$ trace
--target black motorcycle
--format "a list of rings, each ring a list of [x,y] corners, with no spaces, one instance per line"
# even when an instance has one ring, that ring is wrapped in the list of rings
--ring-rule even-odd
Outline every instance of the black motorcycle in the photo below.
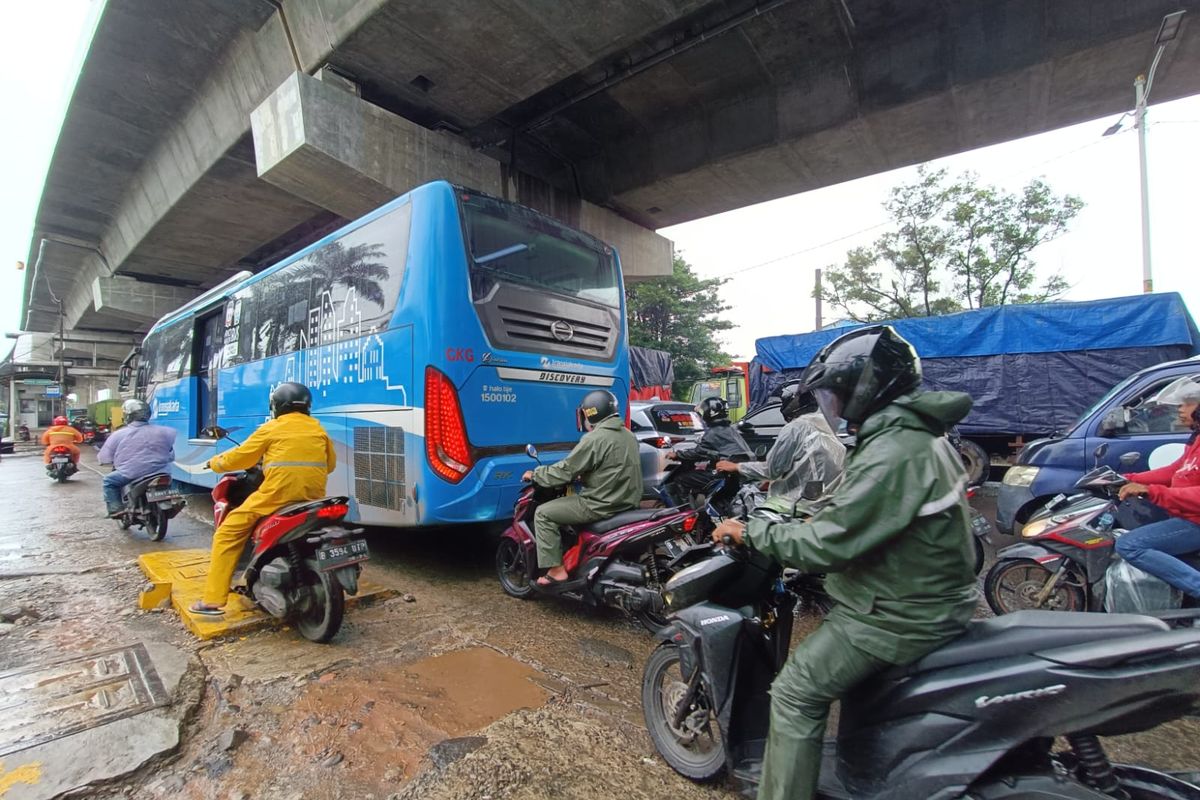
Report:
[[[1200,788],[1152,769],[1109,763],[1097,737],[1145,731],[1200,707],[1200,630],[1167,624],[1189,625],[1200,612],[1174,611],[1161,616],[1068,614],[1045,611],[1027,611],[972,623],[964,635],[909,666],[893,668],[865,682],[843,699],[837,739],[826,742],[818,796],[830,800],[924,800],[934,798],[1101,800],[1114,797],[1141,800],[1198,800]],[[788,656],[796,602],[793,583],[772,560],[754,551],[716,547],[710,557],[676,574],[664,587],[671,618],[644,670],[642,693],[645,722],[656,748],[675,770],[694,780],[711,780],[727,771],[751,786],[757,783],[769,724],[769,686]],[[1056,741],[1066,741],[1065,750],[1054,751]]]
[[[161,541],[167,533],[169,520],[175,517],[186,505],[185,497],[173,487],[171,476],[165,473],[159,473],[135,480],[122,488],[122,507],[115,519],[120,529],[125,530],[136,524],[147,532],[153,541]]]

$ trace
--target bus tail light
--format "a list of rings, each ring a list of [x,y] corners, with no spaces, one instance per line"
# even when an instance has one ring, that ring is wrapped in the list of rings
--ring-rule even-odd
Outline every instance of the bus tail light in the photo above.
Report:
[[[442,478],[452,483],[458,483],[472,467],[474,462],[456,389],[447,377],[433,366],[425,368],[425,442],[427,457],[431,467]]]

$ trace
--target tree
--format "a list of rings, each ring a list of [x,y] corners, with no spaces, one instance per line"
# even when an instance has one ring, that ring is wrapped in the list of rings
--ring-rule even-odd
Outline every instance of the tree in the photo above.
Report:
[[[885,206],[896,228],[880,236],[871,246],[849,250],[844,265],[827,267],[821,298],[857,321],[936,315],[995,305],[1040,302],[1058,297],[1069,288],[1062,276],[1054,273],[1040,282],[1031,254],[1036,247],[1059,236],[1083,207],[1081,199],[1070,195],[1056,196],[1044,182],[1035,178],[1019,194],[980,184],[976,175],[967,172],[949,183],[947,171],[919,168],[916,182],[894,188]]]
[[[725,279],[700,279],[685,260],[676,255],[673,262],[673,276],[632,284],[626,288],[626,303],[631,345],[668,351],[672,356],[676,380],[673,389],[678,395],[696,381],[706,376],[710,368],[729,361],[730,356],[723,352],[716,337],[719,332],[730,329],[734,326],[720,315],[730,308],[722,303],[718,292]]]

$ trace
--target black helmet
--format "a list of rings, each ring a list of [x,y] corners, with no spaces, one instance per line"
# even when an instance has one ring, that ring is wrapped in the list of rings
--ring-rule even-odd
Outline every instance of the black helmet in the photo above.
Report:
[[[727,420],[729,415],[729,409],[728,404],[724,399],[717,397],[710,397],[701,401],[696,407],[696,411],[702,418],[705,424],[711,424],[720,420]]]
[[[781,401],[781,412],[785,420],[789,422],[805,414],[815,412],[818,408],[818,404],[814,395],[801,381],[793,381],[783,386],[780,393]]]
[[[295,382],[284,382],[275,388],[270,395],[270,409],[272,416],[276,418],[291,412],[309,413],[312,402],[311,392],[305,385]]]
[[[577,410],[577,427],[581,430],[589,430],[604,420],[619,413],[619,407],[617,398],[612,392],[605,390],[595,390],[588,393],[581,402]]]
[[[150,417],[150,413],[151,409],[147,403],[139,399],[132,398],[123,402],[122,407],[122,412],[125,424],[137,421],[148,421]]]
[[[919,358],[912,346],[890,326],[881,325],[863,328],[847,333],[824,347],[814,358],[804,372],[803,381],[807,389],[813,392],[824,415],[836,431],[842,418],[851,423],[859,424],[898,397],[919,387],[922,373]]]

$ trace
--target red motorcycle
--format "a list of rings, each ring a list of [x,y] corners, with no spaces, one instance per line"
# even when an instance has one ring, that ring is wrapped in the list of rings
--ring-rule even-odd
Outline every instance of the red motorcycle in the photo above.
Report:
[[[332,496],[289,505],[262,519],[256,526],[251,538],[253,554],[243,574],[244,585],[235,586],[234,591],[250,599],[272,617],[292,622],[306,639],[321,643],[328,642],[339,630],[344,614],[344,592],[357,595],[361,564],[370,558],[362,528],[347,528],[342,523],[349,510],[349,498],[342,496]],[[218,527],[229,512],[243,503],[263,482],[263,472],[256,467],[246,471],[224,474],[212,491],[215,523]],[[226,431],[218,430],[223,438],[229,438]]]
[[[565,596],[591,605],[618,608],[638,619],[648,629],[655,632],[666,623],[662,588],[695,551],[704,549],[712,524],[707,515],[691,507],[639,509],[625,512],[600,522],[562,528],[566,545],[563,562],[569,578],[550,587],[539,587],[533,521],[537,506],[570,491],[570,487],[546,488],[531,484],[523,489],[515,505],[513,522],[501,537],[496,555],[496,568],[502,589],[511,596],[524,599],[536,593]],[[525,451],[537,461],[537,450],[530,444]]]

